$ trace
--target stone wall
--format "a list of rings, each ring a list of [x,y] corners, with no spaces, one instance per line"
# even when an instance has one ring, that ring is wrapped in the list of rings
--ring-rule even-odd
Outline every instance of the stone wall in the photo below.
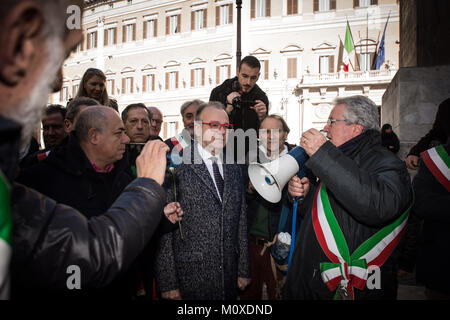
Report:
[[[441,65],[446,65],[450,64],[450,56],[448,53],[450,49],[450,21],[449,17],[450,11],[450,1],[446,0],[400,0],[400,67],[411,67],[416,66],[421,67]]]
[[[415,67],[401,68],[394,78],[383,96],[383,104],[381,116],[382,124],[387,123],[391,123],[394,131],[399,137],[401,144],[401,148],[398,156],[403,159],[414,144],[430,130],[435,118],[438,105],[444,100],[450,97],[450,65],[445,66],[427,67],[419,68]]]

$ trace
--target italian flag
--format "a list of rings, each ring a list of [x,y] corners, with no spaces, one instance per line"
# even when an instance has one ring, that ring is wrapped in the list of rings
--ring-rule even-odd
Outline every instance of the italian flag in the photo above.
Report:
[[[10,191],[9,186],[5,177],[0,170],[0,300],[8,298],[9,294],[9,263],[12,251],[11,248],[11,218],[10,195]]]
[[[350,59],[350,53],[355,50],[354,49],[351,32],[349,24],[347,20],[347,25],[345,39],[344,50],[343,55],[343,59],[344,71],[347,72],[349,71]]]

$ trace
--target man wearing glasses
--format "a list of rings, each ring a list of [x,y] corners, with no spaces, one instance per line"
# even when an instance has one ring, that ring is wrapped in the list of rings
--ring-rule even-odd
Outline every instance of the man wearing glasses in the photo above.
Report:
[[[180,228],[161,237],[156,259],[156,276],[158,288],[164,299],[215,300],[234,300],[238,295],[237,289],[243,289],[249,284],[249,260],[245,198],[240,167],[224,158],[222,151],[227,141],[228,134],[232,126],[223,105],[219,102],[210,102],[199,107],[195,118],[194,133],[194,143],[183,149],[183,163],[176,167],[174,175],[175,181],[165,181],[168,202],[178,201],[184,213]]]
[[[163,115],[161,111],[158,108],[154,107],[148,107],[148,108],[150,115],[150,136],[149,140],[153,140],[158,139],[162,141],[164,140],[159,136],[160,133],[163,120]]]
[[[286,286],[286,299],[395,299],[397,291],[397,258],[394,250],[406,226],[409,209],[412,204],[412,196],[410,179],[404,163],[388,150],[382,147],[379,129],[379,119],[377,106],[363,95],[337,99],[324,130],[329,141],[316,129],[311,129],[303,133],[300,143],[310,157],[306,164],[319,180],[302,184],[296,176],[290,181],[288,189],[291,196],[306,196],[298,211],[302,215],[303,219],[289,271]]]

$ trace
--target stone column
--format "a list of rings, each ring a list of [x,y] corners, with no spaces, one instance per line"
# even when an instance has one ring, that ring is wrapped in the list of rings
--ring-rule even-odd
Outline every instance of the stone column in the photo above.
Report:
[[[401,145],[399,157],[404,159],[410,148],[423,136],[430,130],[439,104],[450,96],[450,44],[448,40],[450,36],[450,20],[448,16],[450,9],[450,1],[444,0],[400,0],[400,68],[383,96],[381,119],[383,123],[391,123],[394,131],[399,137]]]

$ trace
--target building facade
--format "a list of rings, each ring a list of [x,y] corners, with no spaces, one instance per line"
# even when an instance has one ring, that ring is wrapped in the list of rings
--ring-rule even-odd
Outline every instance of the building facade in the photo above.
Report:
[[[270,102],[269,112],[284,116],[292,130],[288,139],[292,143],[298,143],[301,132],[313,127],[323,128],[335,97],[364,94],[381,106],[382,96],[397,70],[399,51],[399,6],[396,0],[242,0],[242,37],[241,46],[242,56],[253,55],[261,61],[262,68],[258,84],[267,94]],[[51,96],[50,102],[64,104],[77,93],[80,80],[85,70],[91,67],[102,69],[106,73],[108,94],[117,100],[121,111],[129,103],[143,102],[148,106],[157,106],[165,114],[161,137],[168,138],[182,130],[180,107],[184,101],[196,99],[207,101],[212,89],[226,79],[236,75],[236,3],[231,0],[89,0],[83,18],[84,41],[64,64],[63,90]],[[345,37],[347,20],[352,32],[355,50],[351,58],[350,72],[342,71],[342,42]],[[372,63],[389,16],[385,39],[385,64],[378,70],[374,70]]]

